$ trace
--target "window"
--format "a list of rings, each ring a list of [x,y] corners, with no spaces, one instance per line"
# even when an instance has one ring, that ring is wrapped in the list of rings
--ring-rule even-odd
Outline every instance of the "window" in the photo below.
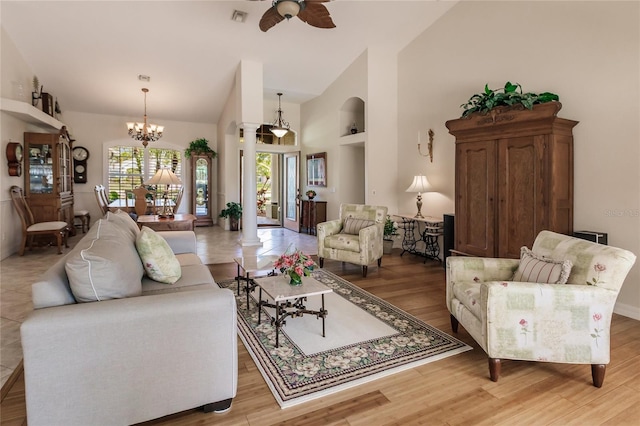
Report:
[[[159,148],[150,148],[146,150],[140,147],[124,146],[114,146],[108,148],[108,172],[109,176],[108,191],[110,201],[118,198],[122,199],[126,197],[125,192],[141,185],[147,180],[154,175],[159,168],[170,168],[182,181],[182,152],[178,150]],[[177,195],[179,186],[170,186],[169,191],[169,197],[174,199]],[[152,185],[149,189],[156,190]]]

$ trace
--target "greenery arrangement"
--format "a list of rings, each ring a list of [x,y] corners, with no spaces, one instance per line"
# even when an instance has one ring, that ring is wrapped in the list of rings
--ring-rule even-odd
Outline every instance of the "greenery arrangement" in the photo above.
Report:
[[[234,202],[228,202],[225,209],[221,210],[220,217],[225,218],[240,219],[242,215],[242,208],[241,204]]]
[[[385,220],[383,232],[383,238],[386,239],[390,239],[394,236],[398,235],[397,231],[398,227],[398,225],[396,222],[392,221],[390,215],[387,215]]]
[[[316,195],[316,191],[312,190],[307,190],[305,194],[306,194],[307,197],[309,197],[309,199],[313,199]]]
[[[483,93],[473,95],[466,103],[461,105],[464,110],[461,117],[465,117],[474,112],[487,113],[492,109],[499,106],[508,106],[521,105],[528,109],[532,109],[533,105],[555,101],[559,101],[559,95],[548,92],[537,94],[529,92],[523,93],[521,85],[517,83],[506,82],[504,88],[493,90],[486,84]]]
[[[210,148],[208,144],[208,140],[204,138],[200,138],[190,142],[189,147],[185,149],[185,156],[189,159],[192,153],[197,154],[204,154],[208,153],[211,154],[212,158],[216,158],[217,154],[214,150]]]

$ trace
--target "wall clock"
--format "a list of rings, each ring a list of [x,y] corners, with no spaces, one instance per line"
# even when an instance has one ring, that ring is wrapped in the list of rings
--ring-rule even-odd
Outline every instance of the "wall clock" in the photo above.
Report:
[[[87,183],[87,160],[89,157],[89,152],[86,148],[79,146],[73,148],[73,154],[72,152],[74,166],[73,171],[74,179],[74,183]]]
[[[16,142],[8,142],[6,149],[6,156],[8,163],[8,172],[10,176],[21,176],[22,172],[23,147],[20,143]]]

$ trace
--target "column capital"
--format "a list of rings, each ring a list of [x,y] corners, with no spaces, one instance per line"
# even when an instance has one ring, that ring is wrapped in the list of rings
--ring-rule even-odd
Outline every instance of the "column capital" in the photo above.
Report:
[[[245,130],[257,130],[261,125],[260,123],[246,122],[241,122],[239,125],[239,127]]]

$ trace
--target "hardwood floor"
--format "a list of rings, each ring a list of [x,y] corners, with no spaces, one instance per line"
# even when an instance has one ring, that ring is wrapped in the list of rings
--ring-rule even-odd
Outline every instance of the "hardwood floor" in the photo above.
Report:
[[[180,413],[147,423],[157,425],[455,425],[461,424],[547,425],[636,425],[640,416],[640,322],[614,314],[612,325],[611,356],[603,387],[599,390],[591,385],[590,366],[510,361],[504,361],[500,380],[496,383],[489,381],[486,355],[462,328],[455,336],[472,346],[474,350],[428,364],[285,410],[279,408],[253,361],[239,340],[238,392],[230,412],[223,414],[206,414],[197,410]],[[393,255],[384,257],[381,268],[371,265],[367,279],[362,279],[360,267],[326,260],[325,268],[446,332],[452,334],[445,302],[445,274],[440,263],[423,260],[406,254],[401,258],[395,249]],[[1,404],[2,425],[25,425],[24,381],[19,377]],[[214,277],[219,280],[235,276],[235,264],[221,264],[214,267]]]

